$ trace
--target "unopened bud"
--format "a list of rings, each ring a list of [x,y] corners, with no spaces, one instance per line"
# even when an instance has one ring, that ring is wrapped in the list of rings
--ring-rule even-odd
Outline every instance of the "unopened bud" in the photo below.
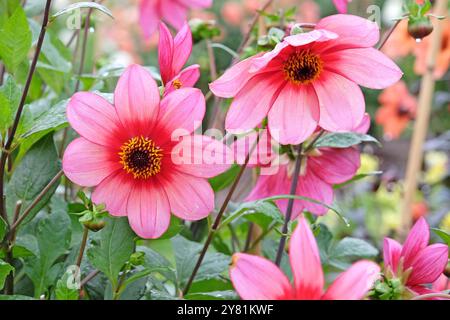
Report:
[[[418,18],[411,18],[408,23],[408,32],[416,41],[420,42],[420,40],[432,33],[433,29],[433,26],[431,22],[429,17],[422,17]]]

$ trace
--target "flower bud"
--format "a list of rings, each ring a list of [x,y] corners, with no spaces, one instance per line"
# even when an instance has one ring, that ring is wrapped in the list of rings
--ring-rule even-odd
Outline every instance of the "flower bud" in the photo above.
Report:
[[[408,23],[408,33],[417,41],[419,41],[433,32],[433,26],[431,22],[429,17],[421,17],[419,18],[411,18]]]

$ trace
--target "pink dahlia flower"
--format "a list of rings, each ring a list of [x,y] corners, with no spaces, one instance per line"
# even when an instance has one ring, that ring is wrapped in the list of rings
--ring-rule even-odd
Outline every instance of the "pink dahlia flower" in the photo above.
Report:
[[[360,153],[355,147],[348,148],[317,148],[310,151],[303,157],[300,175],[297,186],[296,195],[311,198],[327,205],[331,205],[333,201],[333,185],[343,183],[353,178],[360,166]],[[294,172],[295,161],[286,154],[279,154],[275,149],[274,142],[269,134],[262,134],[257,147],[252,152],[248,166],[253,167],[257,166],[262,168],[255,186],[245,200],[252,201],[274,196],[290,194],[290,190]],[[242,164],[249,151],[256,141],[257,133],[251,133],[235,142],[232,146],[235,156],[236,162]],[[307,210],[317,215],[323,215],[329,210],[322,205],[304,200],[294,200],[293,219],[299,215],[303,210]],[[289,199],[275,201],[280,210],[285,214]],[[366,120],[360,125],[367,127]],[[366,117],[370,122],[370,118]]]
[[[192,50],[192,35],[188,24],[186,22],[177,35],[173,38],[170,31],[164,23],[160,23],[160,34],[158,52],[161,75],[162,81],[165,86],[164,95],[166,95],[175,90],[185,87],[193,87],[200,77],[200,66],[196,64],[188,67],[183,70],[182,69],[188,60]]]
[[[363,299],[379,276],[380,267],[373,262],[362,260],[355,263],[347,270],[338,276],[324,293],[324,276],[321,264],[319,252],[316,241],[304,217],[299,217],[299,223],[290,240],[289,252],[290,262],[294,280],[292,285],[286,276],[274,263],[261,257],[241,253],[233,254],[233,263],[230,269],[230,277],[234,287],[242,299],[249,300],[356,300]]]
[[[297,144],[306,140],[315,130],[318,125],[328,131],[352,131],[362,120],[365,113],[365,101],[358,84],[369,88],[380,89],[392,85],[401,78],[402,72],[390,59],[372,47],[379,41],[379,29],[376,24],[365,19],[350,15],[334,15],[322,19],[311,32],[288,36],[271,51],[264,54],[257,55],[244,60],[227,70],[224,75],[210,85],[212,92],[217,96],[234,99],[227,114],[225,126],[228,131],[237,133],[253,129],[268,115],[268,125],[271,132],[278,132],[278,141],[282,144]]]
[[[158,27],[160,20],[164,20],[177,29],[181,28],[187,19],[187,15],[190,8],[206,8],[211,7],[213,0],[141,0],[140,7],[140,24],[144,37],[148,39],[155,32]]]
[[[353,0],[333,0],[333,2],[336,8],[339,13],[347,13],[347,8],[348,4]]]
[[[71,99],[67,108],[67,116],[71,126],[82,136],[72,142],[65,151],[63,161],[63,169],[66,176],[75,183],[87,187],[95,187],[92,196],[93,203],[99,204],[104,203],[108,211],[115,216],[127,216],[134,231],[143,238],[157,238],[163,234],[169,226],[171,213],[184,220],[198,220],[207,216],[214,209],[214,193],[206,178],[212,177],[225,171],[229,167],[224,159],[227,150],[224,144],[205,136],[191,134],[200,125],[205,113],[205,100],[200,90],[192,88],[181,89],[169,95],[161,101],[157,84],[143,67],[132,64],[119,79],[114,95],[114,106],[98,95],[88,92],[76,93]],[[193,160],[189,155],[179,156],[183,150],[192,151]],[[211,161],[211,153],[215,154],[216,161]],[[202,158],[206,151],[208,164]]]
[[[430,236],[429,231],[429,225],[422,216],[414,225],[404,243],[403,246],[393,239],[387,238],[384,239],[384,253],[385,273],[388,275],[401,278],[406,287],[414,294],[422,295],[420,294],[430,293],[430,289],[426,288],[425,285],[431,284],[437,280],[442,274],[448,262],[448,246],[440,243],[436,244],[428,245]]]

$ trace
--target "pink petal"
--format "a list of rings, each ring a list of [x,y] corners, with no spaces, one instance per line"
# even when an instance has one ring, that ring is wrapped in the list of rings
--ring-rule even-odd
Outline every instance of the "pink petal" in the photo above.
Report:
[[[236,64],[230,68],[219,78],[213,82],[209,86],[211,91],[217,96],[227,98],[235,97],[238,93],[244,86],[254,75],[254,74],[249,73],[249,68],[251,67],[254,57],[250,57]]]
[[[369,131],[371,123],[371,119],[369,114],[367,113],[366,112],[363,118],[363,119],[360,124],[359,124],[354,128],[350,131],[362,134],[366,134]]]
[[[310,169],[306,168],[307,172],[304,176],[300,176],[297,188],[297,195],[303,196],[308,198],[313,199],[327,205],[331,205],[333,201],[333,190],[332,186],[321,179]],[[297,200],[301,202],[305,209],[316,215],[322,215],[327,213],[328,209],[322,205],[313,203],[314,202],[303,200]]]
[[[130,225],[137,235],[146,239],[155,239],[160,237],[167,229],[170,223],[170,208],[168,200],[164,190],[157,182],[153,181],[152,183],[140,182],[136,183],[132,191],[128,200],[127,213]]]
[[[443,244],[434,244],[425,248],[418,254],[412,265],[413,270],[406,284],[411,285],[426,284],[433,283],[444,271],[448,261],[448,246]]]
[[[183,4],[187,7],[200,8],[207,8],[212,6],[212,4],[213,0],[176,0],[179,2]]]
[[[233,161],[232,152],[226,145],[219,141],[207,136],[197,135],[191,136],[183,136],[180,141],[172,150],[172,160],[177,166],[177,170],[197,177],[210,178],[218,175],[228,170]]]
[[[92,195],[93,202],[97,204],[106,204],[106,210],[113,216],[127,216],[127,207],[128,199],[133,188],[135,180],[120,169],[113,174],[104,179],[95,189]]]
[[[158,57],[160,69],[161,77],[164,84],[173,78],[179,71],[173,71],[174,49],[174,41],[170,32],[166,25],[162,21],[160,24],[160,30],[158,50]]]
[[[354,49],[342,50],[322,55],[326,69],[341,75],[358,84],[368,88],[377,89],[382,89],[390,86],[399,81],[403,74],[397,65],[380,51],[372,48],[358,48]]]
[[[116,144],[120,144],[120,138],[116,135],[124,130],[120,123],[114,107],[107,101],[103,98],[95,94],[87,92],[80,92],[73,95],[67,107],[67,117],[70,124],[74,130],[78,132],[81,136],[94,143],[103,145],[104,146],[113,146]]]
[[[181,73],[177,75],[170,81],[166,84],[164,92],[164,96],[165,96],[174,91],[179,89],[175,88],[173,84],[174,81],[177,80],[181,82],[181,86],[182,88],[186,88],[193,87],[197,82],[200,77],[200,66],[196,64],[188,67],[181,71]]]
[[[350,1],[351,3],[351,0],[333,0],[333,2],[336,8],[339,13],[346,13],[347,11],[347,6]]]
[[[319,125],[326,130],[334,132],[339,131],[350,131],[362,122],[365,112],[365,100],[360,88],[353,82],[339,75],[330,72],[324,71],[320,79],[313,83],[315,90],[319,100],[320,108],[320,116]]]
[[[395,276],[397,273],[398,265],[401,255],[402,248],[401,244],[394,240],[389,238],[385,238],[384,241],[383,248],[383,252],[385,268],[389,267],[394,274]]]
[[[123,126],[134,136],[145,134],[152,128],[158,116],[159,108],[159,90],[154,79],[151,76],[149,72],[139,65],[132,65],[128,67],[120,78],[116,87],[114,96],[116,109]]]
[[[250,194],[246,197],[246,201],[253,201],[258,200],[272,196],[279,195],[284,195],[289,194],[289,187],[286,182],[287,178],[287,170],[286,166],[280,166],[276,174],[266,175],[261,174],[258,178],[255,186],[252,190]]]
[[[279,300],[290,297],[292,288],[287,278],[279,268],[275,264],[270,261],[260,257],[241,253],[237,253],[233,255],[233,263],[230,269],[230,278],[234,287],[241,298],[245,300]]]
[[[438,291],[443,291],[449,289],[450,289],[450,286],[449,279],[445,274],[441,274],[436,281],[434,281],[432,285],[432,289]]]
[[[330,184],[339,184],[347,181],[354,177],[360,166],[360,152],[355,148],[335,149],[329,148],[322,148],[318,150],[322,154],[319,156],[309,156],[307,165],[313,170],[315,174],[324,181]]]
[[[308,139],[317,127],[319,119],[319,103],[314,89],[310,86],[300,86],[288,83],[282,90],[275,101],[269,113],[269,126],[272,136],[282,144],[298,144]]]
[[[227,114],[225,124],[226,130],[235,133],[241,133],[252,129],[259,125],[266,116],[274,102],[281,88],[286,82],[280,72],[276,74],[261,74],[254,77],[242,88],[233,101]]]
[[[169,94],[162,100],[160,112],[158,121],[158,125],[164,127],[171,134],[175,135],[181,133],[177,136],[186,135],[191,133],[200,126],[206,110],[205,99],[201,91],[195,88],[182,88]]]
[[[358,261],[352,265],[349,269],[340,275],[338,277],[328,289],[323,297],[324,300],[358,300],[363,299],[368,292],[372,287],[374,283],[379,277],[380,267],[372,261]]]
[[[161,1],[160,5],[162,17],[171,25],[178,30],[183,27],[184,23],[187,19],[187,7],[181,4],[176,1]]]
[[[415,224],[408,235],[403,245],[403,248],[401,254],[404,258],[404,269],[409,268],[412,264],[421,250],[428,246],[429,239],[430,235],[429,232],[429,226],[425,219],[422,216]]]
[[[172,68],[175,74],[179,73],[182,68],[186,63],[192,51],[192,36],[191,31],[187,22],[185,22],[182,28],[174,38],[174,51]]]
[[[379,34],[380,34],[378,25],[374,22],[368,20],[354,15],[338,14],[326,17],[320,20],[316,26],[316,29],[324,29],[336,33],[339,37],[335,40],[326,44],[322,49],[334,48],[334,50],[339,49],[350,48],[373,47],[379,40]]]
[[[247,156],[251,151],[250,158],[248,163],[248,167],[263,166],[267,166],[271,164],[272,160],[276,157],[275,153],[272,149],[272,145],[275,143],[272,138],[268,130],[264,130],[263,132],[260,131],[256,132],[254,131],[244,136],[239,137],[234,141],[230,147],[234,154],[234,158],[236,163],[242,165],[244,164]],[[256,140],[259,135],[259,144],[255,147]]]
[[[324,284],[324,279],[319,252],[316,241],[308,224],[303,216],[300,216],[298,224],[291,238],[289,246],[289,253],[291,266],[293,273],[297,299],[306,300],[317,300],[321,297]]]
[[[214,193],[207,180],[182,173],[173,169],[169,177],[163,178],[161,179],[161,183],[165,190],[169,200],[171,210],[173,214],[182,219],[191,221],[203,219],[209,215],[214,210]]]
[[[64,153],[63,162],[63,166],[64,174],[73,182],[82,186],[96,186],[104,179],[110,175],[115,171],[121,168],[118,155],[116,155],[117,159],[113,159],[114,153],[104,147],[90,142],[83,138],[77,138],[69,144]]]
[[[139,21],[142,32],[147,41],[151,36],[157,29],[160,18],[160,14],[158,6],[158,0],[143,0],[140,2],[139,13]]]

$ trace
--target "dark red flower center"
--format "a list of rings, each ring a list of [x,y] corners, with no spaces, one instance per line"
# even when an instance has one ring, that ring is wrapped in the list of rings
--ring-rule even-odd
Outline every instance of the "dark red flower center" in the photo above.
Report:
[[[163,155],[163,150],[156,146],[153,140],[141,136],[132,138],[122,145],[120,153],[119,151],[120,162],[126,172],[132,174],[135,179],[147,179],[155,175],[161,171],[161,162]]]
[[[285,62],[284,61],[283,70],[287,79],[296,84],[307,84],[317,79],[321,73],[323,66],[323,62],[321,58],[317,55],[308,50],[300,50],[302,51],[297,51],[291,54]]]

